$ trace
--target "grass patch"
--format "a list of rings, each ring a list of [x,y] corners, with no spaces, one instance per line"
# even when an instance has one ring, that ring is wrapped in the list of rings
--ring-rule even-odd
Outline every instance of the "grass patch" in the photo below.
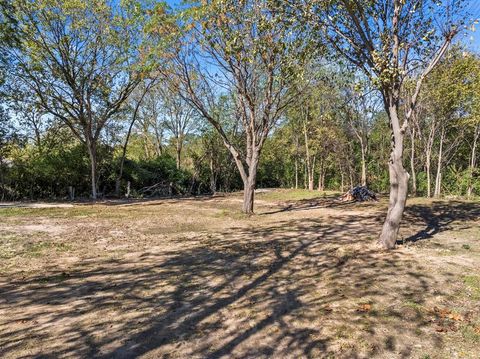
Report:
[[[462,337],[463,337],[465,341],[472,343],[480,343],[480,331],[474,327],[470,325],[466,325],[461,328]]]
[[[339,192],[327,191],[319,191],[315,190],[311,191],[303,189],[278,189],[267,192],[260,193],[256,194],[256,198],[267,201],[292,201],[305,200],[319,198],[324,198],[330,196],[339,195]]]
[[[470,275],[464,277],[464,284],[467,286],[473,297],[473,298],[477,300],[480,299],[480,276],[476,275]]]
[[[72,248],[71,246],[65,243],[58,243],[47,241],[39,241],[41,242],[27,243],[24,248],[24,255],[28,257],[38,257],[42,256],[47,252],[53,252],[51,251],[60,252],[66,252],[71,250]]]

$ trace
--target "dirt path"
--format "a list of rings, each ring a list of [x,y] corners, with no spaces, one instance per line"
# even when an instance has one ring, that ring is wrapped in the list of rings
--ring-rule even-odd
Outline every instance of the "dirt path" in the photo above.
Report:
[[[386,203],[345,205],[323,198],[294,201],[273,201],[258,195],[257,216],[247,218],[239,214],[237,197],[156,201],[135,203],[84,205],[67,208],[20,208],[0,209],[0,357],[86,357],[215,358],[477,358],[480,341],[480,207],[478,203],[410,201],[402,236],[406,243],[393,252],[385,253],[374,246],[383,218]]]

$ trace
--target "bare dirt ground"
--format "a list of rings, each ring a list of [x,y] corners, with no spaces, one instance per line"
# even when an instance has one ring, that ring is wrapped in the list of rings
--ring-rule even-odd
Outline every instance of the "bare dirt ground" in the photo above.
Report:
[[[54,357],[236,358],[480,358],[480,202],[410,199],[401,231],[402,242],[395,251],[383,252],[375,244],[385,213],[386,203],[343,204],[333,201],[331,197],[299,191],[268,191],[257,196],[256,215],[248,218],[239,213],[241,197],[237,194],[223,197],[129,202],[124,201],[89,204],[38,206],[11,204],[0,209],[0,358]]]

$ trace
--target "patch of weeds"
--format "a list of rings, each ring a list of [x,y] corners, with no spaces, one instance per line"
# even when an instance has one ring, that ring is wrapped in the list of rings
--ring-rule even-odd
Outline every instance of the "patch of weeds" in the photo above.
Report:
[[[476,275],[469,275],[464,277],[464,283],[468,288],[472,295],[474,299],[480,299],[480,276]]]
[[[466,325],[462,327],[461,328],[461,332],[463,337],[465,341],[473,343],[480,343],[480,330],[477,329],[471,325]]]
[[[470,250],[471,249],[470,245],[466,244],[463,244],[462,247],[463,249]]]
[[[426,355],[423,355],[419,358],[422,359],[431,359],[431,356],[428,354],[424,354]]]
[[[424,307],[418,303],[417,303],[413,301],[408,301],[408,300],[404,302],[404,306],[416,310],[414,311],[418,312],[418,313],[423,311],[424,309]]]
[[[29,243],[25,246],[24,253],[27,257],[38,257],[43,256],[45,252],[49,252],[53,251],[58,252],[66,252],[72,249],[70,245],[63,243],[56,243],[44,241]]]
[[[14,257],[17,253],[17,249],[20,237],[18,237],[14,235],[2,235],[2,237],[0,240],[0,259],[9,259]]]

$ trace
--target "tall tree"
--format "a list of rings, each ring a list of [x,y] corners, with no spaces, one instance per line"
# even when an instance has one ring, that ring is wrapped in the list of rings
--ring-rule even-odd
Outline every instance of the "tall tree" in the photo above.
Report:
[[[395,247],[407,197],[409,175],[403,165],[404,137],[417,102],[424,79],[436,66],[460,29],[459,8],[462,1],[409,0],[390,0],[382,1],[360,0],[339,0],[319,1],[304,3],[302,13],[310,19],[312,25],[319,26],[325,38],[336,52],[362,71],[382,94],[384,107],[389,117],[391,130],[391,152],[389,162],[390,192],[389,207],[379,240],[383,247],[390,249]],[[405,80],[413,72],[418,73],[414,94],[407,99],[402,96],[402,90]],[[408,101],[407,111],[402,115],[400,106],[403,101]]]
[[[19,81],[36,95],[38,103],[44,111],[60,119],[87,147],[91,164],[91,196],[96,199],[98,190],[97,149],[103,130],[122,109],[127,98],[140,81],[141,73],[140,62],[143,9],[132,1],[112,2],[101,0],[82,2],[71,0],[14,0],[15,17],[23,31],[19,46],[9,52],[15,65],[14,81]]]
[[[306,37],[302,35],[294,22],[288,22],[282,15],[278,1],[252,0],[239,1],[227,0],[204,1],[200,7],[192,6],[186,14],[189,18],[184,40],[187,44],[174,60],[173,73],[168,74],[176,91],[207,120],[218,132],[233,158],[243,181],[244,188],[243,213],[253,214],[257,171],[264,143],[273,127],[285,112],[288,105],[294,101],[298,93],[290,86],[301,73],[301,69],[308,55],[314,52],[308,45]],[[231,96],[234,107],[233,117],[242,136],[241,144],[227,133],[216,111],[219,98],[223,95]]]

